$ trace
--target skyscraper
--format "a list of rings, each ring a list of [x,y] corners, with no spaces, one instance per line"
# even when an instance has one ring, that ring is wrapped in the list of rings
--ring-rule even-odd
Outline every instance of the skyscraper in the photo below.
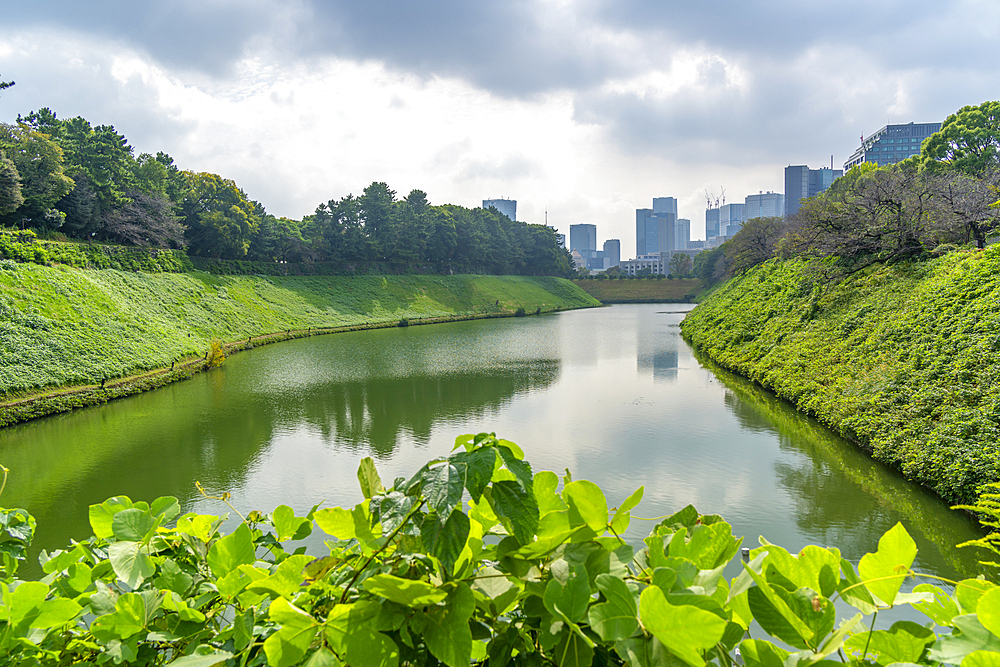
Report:
[[[718,209],[719,213],[718,218],[719,236],[723,236],[730,237],[734,235],[741,229],[744,218],[745,203],[733,203],[723,205]]]
[[[825,191],[835,179],[843,175],[843,171],[830,168],[811,169],[803,165],[785,167],[784,215],[793,215],[800,207],[802,200]]]
[[[878,165],[893,164],[913,155],[919,154],[922,141],[941,128],[941,123],[912,123],[905,124],[888,124],[867,137],[861,136],[861,145],[844,164],[845,171],[864,162],[872,162]]]
[[[780,217],[784,215],[784,195],[781,193],[776,193],[770,191],[752,195],[747,195],[745,199],[744,210],[744,220],[748,220],[759,217]]]
[[[512,221],[516,221],[516,200],[500,198],[502,199],[491,199],[483,200],[482,208],[487,209],[494,207],[501,213],[507,216]]]
[[[603,252],[605,256],[609,261],[609,267],[615,267],[619,265],[621,260],[621,247],[620,240],[616,239],[607,239],[603,245]]]
[[[720,232],[720,210],[717,206],[716,208],[707,208],[705,214],[705,218],[706,240],[714,238],[722,235]]]
[[[597,251],[597,238],[596,225],[592,224],[578,224],[574,225],[570,225],[570,251],[577,250],[584,259],[591,259]]]
[[[671,251],[677,249],[680,236],[678,231],[677,200],[672,197],[653,198],[653,209],[636,209],[636,257]],[[686,248],[686,237],[682,246]],[[688,238],[689,236],[689,225],[688,221]]]

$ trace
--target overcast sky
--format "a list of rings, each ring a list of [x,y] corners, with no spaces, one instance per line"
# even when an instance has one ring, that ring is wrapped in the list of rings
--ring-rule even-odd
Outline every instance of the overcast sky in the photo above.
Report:
[[[483,198],[514,198],[520,220],[549,223],[564,232],[580,221],[598,225],[598,240],[621,238],[623,258],[635,254],[634,209],[661,195],[678,197],[680,216],[692,219],[692,237],[704,238],[705,190],[740,203],[747,193],[783,190],[783,168],[789,164],[840,167],[864,135],[888,123],[940,121],[962,106],[1000,98],[1000,3],[995,0],[843,0],[833,3],[774,0],[752,2],[636,0],[395,1],[163,0],[156,2],[37,0],[5,3],[0,16],[0,79],[17,85],[0,94],[0,123],[47,105],[63,119],[81,115],[93,123],[114,125],[139,152],[165,151],[182,168],[230,177],[272,214],[299,219],[325,200],[359,192],[372,181],[384,181],[402,197],[414,187],[426,191],[431,202],[479,206]]]

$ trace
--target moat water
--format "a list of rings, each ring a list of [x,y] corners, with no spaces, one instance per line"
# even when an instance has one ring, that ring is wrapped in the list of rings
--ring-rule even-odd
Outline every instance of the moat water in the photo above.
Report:
[[[681,338],[679,325],[690,305],[657,304],[615,306],[532,317],[397,328],[314,337],[263,347],[231,357],[222,367],[148,394],[0,430],[0,461],[11,470],[2,505],[27,508],[39,521],[35,548],[56,549],[89,534],[87,507],[117,494],[148,500],[165,495],[177,496],[185,509],[222,515],[228,508],[197,493],[196,480],[214,495],[229,491],[242,512],[288,504],[302,514],[317,503],[347,506],[362,500],[355,473],[361,458],[371,455],[385,481],[411,474],[430,458],[447,455],[459,434],[489,431],[519,444],[535,470],[549,469],[599,483],[613,506],[642,484],[646,496],[633,515],[650,518],[667,516],[691,502],[703,513],[721,513],[752,547],[761,535],[794,551],[809,543],[838,547],[849,560],[876,549],[879,536],[900,520],[919,544],[916,570],[955,579],[978,573],[977,553],[953,545],[980,535],[972,521],[768,393],[737,376],[707,368]],[[634,520],[627,537],[638,544],[654,523]]]

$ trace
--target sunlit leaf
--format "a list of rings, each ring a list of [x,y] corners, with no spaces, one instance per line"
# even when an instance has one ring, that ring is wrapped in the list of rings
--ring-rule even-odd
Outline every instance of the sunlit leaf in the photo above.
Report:
[[[246,523],[241,523],[234,532],[215,542],[208,551],[207,560],[209,566],[216,577],[222,577],[230,573],[240,565],[253,563],[255,559],[255,551],[250,530]]]
[[[592,530],[599,535],[604,533],[608,525],[608,508],[605,496],[597,485],[587,480],[578,480],[565,485],[562,495],[569,508],[570,526],[585,524]]]
[[[427,552],[439,559],[448,573],[452,572],[455,564],[468,538],[470,531],[470,522],[468,516],[459,509],[455,509],[449,515],[446,521],[442,524],[436,515],[432,513],[426,515],[421,526],[421,539]]]
[[[374,594],[405,606],[417,607],[435,604],[444,600],[448,595],[446,590],[437,587],[427,582],[402,578],[387,574],[379,574],[367,579],[364,583],[365,589]]]
[[[124,541],[111,543],[108,548],[109,559],[117,577],[133,589],[155,572],[155,568],[144,546],[140,542]]]
[[[700,653],[712,647],[722,638],[726,628],[726,621],[711,613],[691,606],[674,606],[669,604],[661,590],[656,586],[645,588],[640,597],[640,616],[643,626],[649,631],[672,653],[694,667],[701,667],[706,663]]]
[[[370,499],[374,496],[383,493],[385,490],[381,480],[371,457],[365,457],[361,462],[357,471],[357,475],[363,495],[366,499]]]
[[[444,462],[428,468],[422,475],[422,489],[430,507],[436,511],[439,517],[448,517],[461,500],[464,487],[464,479],[456,467],[448,462]]]
[[[449,595],[444,605],[427,613],[427,624],[424,637],[428,649],[432,655],[449,667],[469,667],[472,648],[472,638],[469,621],[475,608],[474,594],[467,585],[461,584]]]
[[[277,598],[270,606],[269,613],[270,619],[280,626],[279,630],[267,638],[263,644],[270,667],[289,667],[301,661],[320,628],[319,624],[307,613],[282,598]]]
[[[600,574],[596,579],[597,586],[606,599],[606,602],[593,605],[589,611],[589,621],[591,626],[604,641],[616,641],[626,639],[634,633],[638,626],[638,608],[632,592],[622,579],[606,574]]]
[[[900,523],[898,523],[880,538],[877,552],[864,555],[858,566],[858,572],[869,591],[887,604],[892,605],[903,582],[909,573],[917,552],[916,544]]]

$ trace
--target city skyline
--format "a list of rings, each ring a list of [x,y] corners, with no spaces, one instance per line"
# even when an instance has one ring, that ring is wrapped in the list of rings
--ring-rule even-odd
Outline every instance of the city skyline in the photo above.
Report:
[[[0,78],[17,84],[0,94],[0,122],[48,106],[64,119],[80,115],[97,125],[110,124],[127,137],[138,153],[164,151],[182,168],[229,177],[274,215],[301,219],[323,201],[359,193],[373,181],[385,182],[400,196],[421,188],[432,203],[477,206],[484,197],[506,192],[519,199],[519,219],[556,226],[562,233],[579,220],[598,221],[610,236],[628,239],[636,208],[666,189],[678,199],[680,215],[699,223],[705,191],[747,193],[782,190],[782,168],[788,164],[842,164],[857,147],[859,137],[892,123],[940,121],[961,107],[995,98],[1000,75],[989,63],[1000,34],[1000,5],[982,0],[959,3],[910,3],[886,8],[850,3],[810,7],[786,0],[766,6],[734,5],[719,13],[702,7],[631,1],[434,4],[423,6],[385,0],[368,3],[262,0],[256,3],[73,3],[57,0],[50,3],[14,3],[0,17]],[[963,27],[963,40],[929,40],[913,50],[912,39],[929,28]]]

